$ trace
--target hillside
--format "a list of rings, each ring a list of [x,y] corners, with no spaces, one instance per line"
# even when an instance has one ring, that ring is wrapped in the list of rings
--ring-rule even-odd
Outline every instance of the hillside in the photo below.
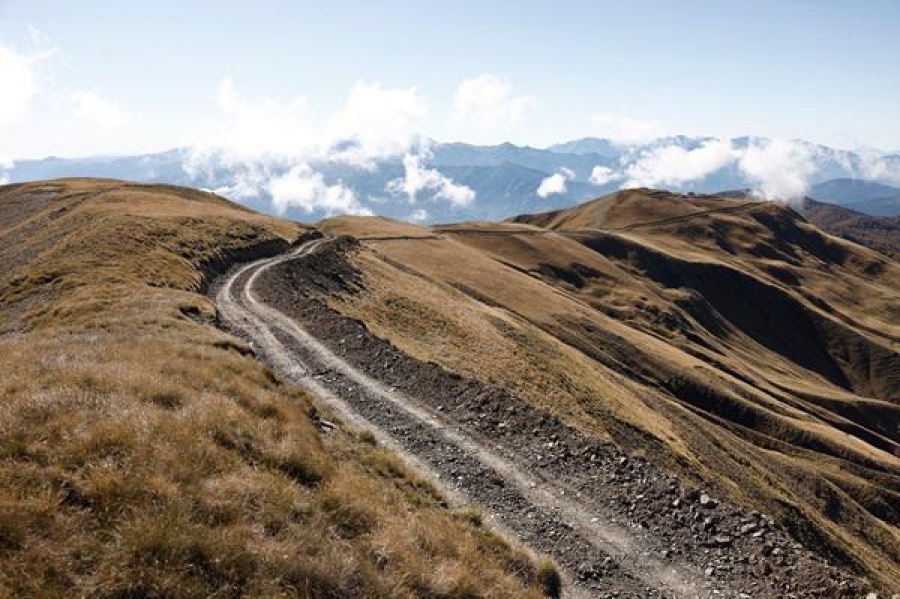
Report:
[[[856,204],[844,207],[806,199],[800,210],[803,215],[812,222],[826,231],[874,249],[895,258],[900,258],[900,216],[871,216],[852,209]]]
[[[448,507],[448,500],[365,433],[337,421],[309,394],[284,382],[254,357],[252,346],[216,328],[217,307],[203,294],[212,278],[234,263],[284,252],[304,230],[293,223],[260,215],[208,193],[166,186],[147,186],[107,180],[70,179],[0,187],[0,398],[0,596],[7,597],[476,597],[537,597],[554,572],[482,525],[476,512]]]
[[[740,199],[630,189],[569,210],[519,217],[508,223],[471,223],[427,229],[382,219],[341,217],[318,225],[327,234],[352,236],[360,241],[336,246],[334,257],[305,264],[306,291],[418,363],[438,365],[472,388],[495,388],[564,422],[570,436],[607,443],[677,475],[682,484],[706,487],[737,505],[771,514],[797,542],[896,591],[900,585],[900,403],[900,265],[884,255],[822,232],[788,207]],[[650,530],[662,535],[682,526],[678,507],[639,513]],[[377,366],[387,350],[367,351],[356,342],[345,351]],[[437,379],[416,379],[406,369],[395,384],[426,390]],[[797,565],[758,580],[801,579]],[[552,472],[574,485],[582,474],[569,468]],[[457,401],[450,386],[443,392],[441,410]],[[282,288],[298,276],[283,268]],[[701,540],[709,532],[685,525]],[[727,566],[735,577],[748,565]],[[315,330],[312,315],[296,314]],[[588,485],[580,493],[606,493]],[[479,417],[491,419],[489,403]],[[394,366],[382,372],[390,381]]]

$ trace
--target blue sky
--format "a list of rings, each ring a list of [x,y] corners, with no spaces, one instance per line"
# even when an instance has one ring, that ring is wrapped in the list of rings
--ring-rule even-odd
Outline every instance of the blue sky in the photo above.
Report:
[[[591,135],[636,139],[676,133],[727,136],[746,134],[806,139],[843,147],[867,146],[900,151],[900,2],[773,2],[320,2],[56,2],[0,0],[0,137],[0,157],[13,158],[157,150],[226,135],[236,119],[248,117],[239,127],[277,130],[279,117],[292,121],[287,131],[321,137],[384,123],[386,129],[406,129],[444,141],[513,142],[540,145]],[[380,144],[392,131],[371,131]],[[356,110],[348,107],[355,88]],[[264,145],[270,137],[250,140]]]

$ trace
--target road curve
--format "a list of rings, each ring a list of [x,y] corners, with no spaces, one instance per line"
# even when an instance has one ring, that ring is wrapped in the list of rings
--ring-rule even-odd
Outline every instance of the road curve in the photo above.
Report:
[[[684,564],[664,563],[652,556],[626,528],[597,519],[597,515],[572,496],[560,496],[556,487],[493,450],[490,445],[447,422],[438,412],[366,375],[330,351],[322,342],[308,334],[298,323],[266,303],[253,290],[259,275],[276,265],[305,256],[328,240],[320,239],[303,244],[290,253],[245,264],[226,277],[215,295],[222,322],[230,329],[250,339],[257,353],[282,375],[313,393],[345,422],[371,430],[381,442],[401,454],[416,471],[439,484],[452,500],[476,504],[489,516],[494,526],[527,545],[552,522],[566,533],[537,549],[552,555],[563,566],[568,597],[729,597],[733,594],[720,588],[714,591],[695,568]],[[577,580],[571,571],[585,559],[593,563],[615,562],[614,574],[588,582]],[[432,452],[419,450],[423,447],[435,448],[456,465],[461,464],[477,475],[461,482],[448,475],[445,462],[435,460]],[[483,491],[486,479],[503,488],[502,494]],[[406,442],[415,437],[415,448]]]

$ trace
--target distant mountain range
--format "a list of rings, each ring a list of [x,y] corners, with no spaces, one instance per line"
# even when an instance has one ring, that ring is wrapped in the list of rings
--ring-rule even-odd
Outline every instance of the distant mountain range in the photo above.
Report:
[[[649,186],[685,192],[714,192],[730,189],[752,189],[760,182],[754,176],[778,176],[780,155],[756,157],[751,169],[733,157],[769,143],[764,137],[740,137],[723,142],[714,138],[677,136],[642,144],[619,145],[607,139],[583,138],[542,149],[506,143],[488,147],[459,143],[432,143],[416,153],[418,171],[410,173],[403,154],[359,164],[340,159],[316,159],[303,162],[302,179],[292,179],[279,206],[291,218],[308,221],[343,212],[372,213],[399,219],[432,222],[503,219],[512,215],[566,207],[629,186]],[[0,173],[0,180],[19,182],[71,176],[107,177],[154,183],[168,183],[209,189],[262,211],[273,212],[273,183],[286,176],[299,161],[283,159],[226,160],[218,153],[199,154],[185,147],[156,154],[68,159],[54,158],[18,161]],[[900,215],[900,188],[891,185],[900,183],[900,154],[882,154],[871,156],[795,140],[784,160],[803,159],[800,166],[786,164],[783,169],[800,168],[810,197],[872,215]]]
[[[864,214],[875,216],[893,216],[900,215],[900,189],[872,181],[842,178],[827,181],[814,185],[810,191],[810,196],[821,201],[840,205]]]

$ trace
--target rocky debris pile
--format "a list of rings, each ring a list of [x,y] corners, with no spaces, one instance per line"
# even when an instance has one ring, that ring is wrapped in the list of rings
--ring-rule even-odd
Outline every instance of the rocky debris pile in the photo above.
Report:
[[[744,509],[719,499],[710,492],[682,486],[677,479],[642,457],[629,457],[616,447],[588,441],[578,431],[552,432],[558,425],[553,417],[545,418],[544,426],[530,429],[527,434],[508,439],[518,454],[530,456],[532,464],[538,464],[547,479],[572,490],[580,500],[596,509],[599,517],[624,525],[656,551],[659,558],[673,563],[684,562],[696,564],[710,580],[741,591],[752,597],[863,597],[869,589],[857,578],[829,564],[812,550],[798,543],[768,515]],[[506,430],[518,429],[507,421]]]

